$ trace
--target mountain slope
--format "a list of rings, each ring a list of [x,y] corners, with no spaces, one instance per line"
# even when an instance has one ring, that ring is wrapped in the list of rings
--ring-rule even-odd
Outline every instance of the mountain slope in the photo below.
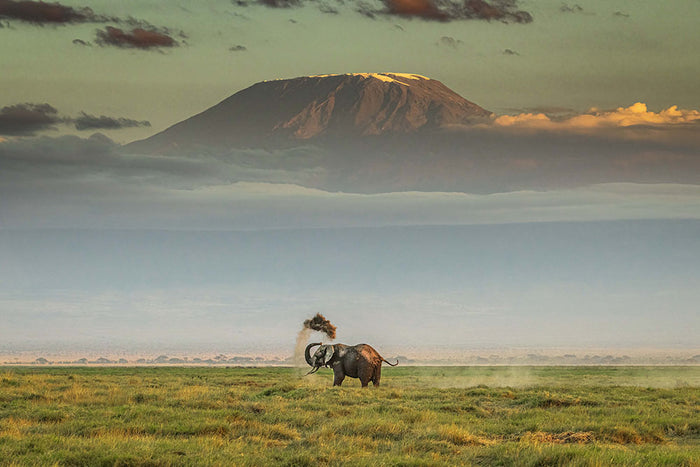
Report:
[[[419,75],[392,73],[356,73],[354,74],[309,76],[290,79],[260,82],[235,94],[216,105],[147,139],[133,143],[127,148],[138,151],[164,153],[201,146],[222,147],[261,147],[295,145],[310,140],[346,139],[368,136],[414,133],[457,124],[466,124],[489,117],[490,112],[463,98],[439,82]]]

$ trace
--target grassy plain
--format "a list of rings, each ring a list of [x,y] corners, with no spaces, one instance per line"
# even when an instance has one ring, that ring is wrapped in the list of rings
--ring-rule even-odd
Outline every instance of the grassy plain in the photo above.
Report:
[[[292,465],[432,465],[700,465],[700,367],[385,367],[381,387],[361,390],[357,380],[347,379],[342,388],[332,388],[330,369],[305,378],[292,368],[152,367],[0,367],[0,465]]]

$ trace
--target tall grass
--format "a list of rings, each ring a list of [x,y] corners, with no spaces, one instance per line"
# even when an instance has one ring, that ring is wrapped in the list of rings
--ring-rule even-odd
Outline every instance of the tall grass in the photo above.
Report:
[[[332,377],[327,369],[301,379],[293,369],[197,368],[0,368],[0,465],[505,465],[700,465],[700,368],[426,368],[385,368],[381,388],[360,389],[357,380],[347,380],[342,388],[331,388]],[[528,384],[516,384],[513,376],[525,374]]]

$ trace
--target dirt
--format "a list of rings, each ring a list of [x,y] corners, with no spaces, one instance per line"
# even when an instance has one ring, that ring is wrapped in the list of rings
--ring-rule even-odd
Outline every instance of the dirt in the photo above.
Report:
[[[332,325],[324,316],[319,313],[317,313],[313,318],[305,320],[303,324],[304,328],[322,332],[326,334],[330,339],[335,339],[336,335],[336,326]]]

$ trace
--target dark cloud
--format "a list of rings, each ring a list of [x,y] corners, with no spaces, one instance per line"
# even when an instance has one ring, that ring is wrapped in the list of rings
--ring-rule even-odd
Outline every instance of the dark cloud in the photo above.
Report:
[[[473,20],[498,21],[506,23],[532,23],[532,17],[530,13],[517,9],[517,0],[493,0],[489,2],[482,0],[465,0],[461,2],[453,0],[382,0],[385,7],[383,10],[370,11],[371,14],[380,14],[437,21]],[[367,14],[362,8],[360,13]]]
[[[498,21],[506,23],[532,23],[532,14],[517,8],[518,0],[492,0],[488,2],[484,0],[379,0],[379,2],[370,2],[363,0],[351,0],[347,2],[341,1],[337,3],[354,5],[355,11],[368,18],[374,19],[378,16],[393,16],[445,22],[459,20],[475,20]],[[257,0],[257,3],[272,8],[295,8],[311,3],[323,13],[337,14],[339,10],[327,3],[314,0]],[[232,4],[243,7],[249,6],[250,2],[233,0]]]
[[[465,42],[461,41],[463,40],[456,39],[450,36],[442,36],[437,43],[437,45],[442,46],[448,47],[454,49],[456,49]]]
[[[19,136],[25,136],[32,135],[39,131],[43,130],[52,129],[57,123],[61,123],[62,119],[58,115],[58,110],[46,103],[42,104],[23,103],[4,107],[0,110],[0,135]]]
[[[129,153],[104,137],[79,138],[74,136],[23,138],[0,142],[0,211],[4,226],[21,228],[40,225],[55,227],[98,226],[165,228],[274,228],[309,225],[330,220],[340,226],[356,222],[403,223],[418,224],[427,219],[439,224],[463,217],[468,208],[470,222],[489,220],[532,222],[532,216],[578,216],[583,211],[599,205],[598,214],[610,215],[610,201],[623,216],[644,217],[658,215],[697,218],[699,170],[697,146],[682,148],[674,144],[651,144],[647,141],[614,141],[607,138],[545,134],[515,134],[507,130],[489,131],[474,129],[468,132],[439,135],[426,143],[416,139],[386,147],[340,148],[338,155],[311,147],[278,150],[231,150],[221,155],[209,154],[205,150],[179,155],[149,155]],[[610,197],[602,197],[601,188],[595,188],[572,210],[572,189],[593,184],[613,182],[645,183],[634,188],[624,185],[609,189]],[[616,190],[641,190],[636,204],[630,205]],[[474,193],[514,192],[510,196],[461,196],[455,192]],[[342,193],[380,193],[406,191],[410,193],[366,197]],[[695,185],[674,189],[667,185],[645,185],[649,183],[682,183]],[[437,195],[431,204],[429,191],[453,192],[448,196]],[[542,201],[525,213],[521,210],[537,198]],[[656,208],[648,204],[658,191]],[[516,203],[504,212],[504,200]],[[285,184],[301,185],[315,189],[292,187]],[[360,155],[360,161],[345,157]]]
[[[303,4],[301,0],[258,0],[260,4],[272,8],[292,8],[299,7]]]
[[[80,116],[74,119],[75,129],[80,130],[105,129],[117,129],[135,127],[150,127],[150,122],[146,121],[141,121],[125,118],[117,118],[101,115],[100,117],[81,112]]]
[[[130,32],[115,27],[109,26],[104,30],[97,30],[98,45],[108,45],[146,49],[156,47],[173,47],[179,43],[171,37],[171,31],[167,28],[155,26],[149,22],[129,16],[125,18],[111,17],[95,14],[92,9],[86,7],[76,8],[55,3],[40,2],[29,0],[0,0],[0,19],[19,21],[36,25],[52,24],[57,25],[84,23],[103,23],[110,22],[131,27]],[[81,39],[76,39],[71,42],[76,45],[88,46],[92,44]],[[187,36],[182,30],[176,33],[182,39],[186,40]],[[0,20],[0,28],[5,24]]]
[[[117,18],[112,21],[121,25],[125,25],[133,29],[137,28],[144,29],[150,31],[156,31],[164,34],[173,35],[177,35],[182,38],[187,38],[188,36],[182,31],[173,32],[170,28],[157,26],[145,20],[136,18],[132,16],[128,16],[125,18],[120,19]]]
[[[107,129],[112,130],[134,127],[150,127],[150,121],[139,121],[122,117],[96,116],[81,112],[77,118],[62,116],[56,108],[47,103],[41,104],[23,103],[4,107],[0,111],[0,135],[11,136],[32,136],[39,132],[52,129],[59,124],[73,124],[77,130]]]
[[[86,7],[77,8],[63,5],[57,2],[51,3],[29,0],[0,0],[0,18],[25,22],[37,25],[52,24],[97,23],[113,22],[119,24],[125,24],[134,28],[138,27],[143,29],[160,30],[147,21],[129,16],[125,18],[113,17],[97,14],[90,8]]]
[[[246,47],[242,45],[237,45],[230,47],[228,50],[232,52],[238,52],[247,51],[247,47]]]
[[[517,56],[521,55],[518,52],[511,49],[505,49],[503,52],[504,55]]]
[[[560,11],[566,13],[582,13],[585,11],[584,10],[580,5],[576,4],[570,6],[566,4],[562,4],[561,8],[560,6]]]
[[[105,18],[97,16],[90,8],[75,8],[62,5],[59,3],[49,3],[26,0],[17,1],[11,0],[0,0],[0,18],[21,21],[37,25],[48,24],[62,24],[101,21]]]
[[[129,153],[107,138],[100,134],[85,138],[74,136],[24,138],[0,142],[0,199],[7,199],[12,194],[11,185],[31,192],[29,185],[37,186],[60,185],[73,193],[78,185],[93,185],[98,192],[109,192],[110,198],[113,192],[102,183],[109,179],[114,182],[113,188],[127,195],[135,189],[144,191],[145,198],[154,190],[189,190],[239,182],[253,182],[257,181],[301,184],[306,180],[318,177],[318,151],[311,148],[297,148],[280,151],[250,150],[238,150],[219,155],[193,154],[181,157]]]
[[[97,30],[96,35],[96,42],[101,46],[113,46],[123,48],[150,49],[164,47],[174,47],[178,45],[178,42],[165,32],[140,28],[134,28],[129,32],[112,26],[108,26],[103,30]]]
[[[517,10],[517,4],[516,0],[494,0],[489,3],[483,0],[467,0],[465,3],[465,19],[469,19],[496,20],[504,22],[525,23],[532,22],[532,17],[530,13],[521,10]]]

